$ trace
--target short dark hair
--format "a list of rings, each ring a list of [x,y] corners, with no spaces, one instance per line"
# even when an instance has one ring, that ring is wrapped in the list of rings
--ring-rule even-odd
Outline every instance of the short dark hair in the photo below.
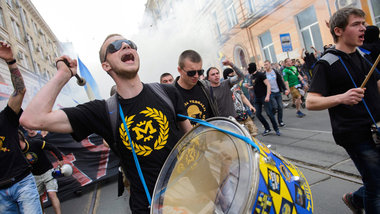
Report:
[[[105,49],[103,52],[103,47],[105,43],[109,38],[117,36],[121,36],[122,38],[122,35],[120,34],[111,34],[107,36],[103,42],[100,48],[99,53],[100,62],[103,63],[103,62],[105,55]]]
[[[219,71],[220,70],[215,67],[211,67],[207,69],[206,74],[206,78],[208,81],[209,75],[209,73],[211,69],[215,69]]]
[[[223,74],[223,78],[226,79],[227,79],[229,74],[234,72],[234,70],[230,68],[226,68],[225,70],[224,68]]]
[[[344,31],[348,24],[348,20],[350,15],[355,15],[361,17],[365,17],[365,13],[361,9],[350,7],[345,7],[347,8],[343,8],[335,12],[331,17],[329,23],[330,32],[332,35],[335,43],[339,42],[338,41],[338,36],[335,34],[334,29],[337,27],[343,29]]]
[[[161,74],[160,79],[161,82],[162,78],[166,77],[167,76],[172,76],[173,78],[172,74],[166,72],[166,73]]]
[[[250,63],[249,62],[248,69],[249,74],[253,74],[256,70],[257,72],[257,68],[256,63]]]
[[[196,51],[192,50],[184,50],[186,51],[182,52],[180,56],[179,55],[178,65],[181,69],[182,68],[184,67],[184,63],[185,59],[189,58],[191,62],[198,63],[202,61],[202,59],[200,55]]]

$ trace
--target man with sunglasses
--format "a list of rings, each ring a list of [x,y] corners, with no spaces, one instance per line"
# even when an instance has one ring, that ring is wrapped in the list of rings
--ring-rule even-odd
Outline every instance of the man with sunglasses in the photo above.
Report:
[[[182,52],[179,58],[177,70],[181,76],[177,77],[174,84],[179,91],[183,98],[185,107],[187,111],[188,116],[195,118],[204,120],[211,117],[219,116],[218,108],[216,104],[215,98],[212,93],[212,89],[209,82],[204,80],[199,79],[201,75],[203,75],[204,71],[202,68],[202,59],[200,55],[196,51],[192,50],[187,50]]]
[[[165,84],[159,85],[163,89],[173,105],[173,111],[168,105],[163,97],[157,96],[152,87],[141,82],[138,73],[140,62],[136,44],[118,34],[112,34],[107,37],[101,47],[99,53],[102,68],[112,77],[116,85],[117,111],[107,111],[107,105],[105,100],[97,100],[88,102],[75,107],[52,111],[52,107],[57,96],[62,88],[77,71],[77,61],[64,56],[57,59],[57,73],[41,90],[29,104],[20,120],[23,125],[32,129],[40,129],[63,133],[70,133],[78,142],[94,132],[103,137],[109,144],[111,148],[120,159],[121,165],[128,179],[131,183],[130,190],[130,207],[133,213],[149,213],[148,194],[152,195],[155,183],[162,166],[172,149],[183,134],[191,129],[189,121],[175,116],[179,114],[186,114],[181,96],[173,85]],[[132,148],[137,156],[142,173],[140,177],[133,157]],[[118,114],[116,127],[111,122],[112,114]],[[67,60],[68,66],[60,61]],[[149,192],[144,192],[146,187]]]

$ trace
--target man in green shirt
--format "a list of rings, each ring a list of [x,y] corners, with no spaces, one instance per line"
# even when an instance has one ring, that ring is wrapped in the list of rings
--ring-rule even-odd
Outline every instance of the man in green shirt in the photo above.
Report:
[[[299,88],[302,88],[302,86],[303,85],[305,88],[305,92],[307,89],[307,87],[302,77],[298,72],[297,68],[294,66],[292,66],[292,62],[289,58],[285,58],[285,66],[286,66],[283,70],[284,79],[287,90],[290,90],[293,100],[295,101],[297,113],[297,117],[301,117],[300,118],[305,116],[305,114],[300,111],[300,107],[302,102],[300,93]],[[301,81],[303,83],[302,84],[301,86]]]

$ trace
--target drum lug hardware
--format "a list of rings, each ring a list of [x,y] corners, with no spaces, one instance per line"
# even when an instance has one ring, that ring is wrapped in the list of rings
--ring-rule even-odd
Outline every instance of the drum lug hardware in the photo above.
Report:
[[[271,156],[267,156],[266,158],[265,156],[265,163],[272,165],[276,165],[275,162]]]
[[[270,144],[266,147],[272,150],[276,151],[276,146]]]
[[[305,184],[305,180],[302,178],[298,176],[292,176],[291,180],[297,182],[302,186]]]

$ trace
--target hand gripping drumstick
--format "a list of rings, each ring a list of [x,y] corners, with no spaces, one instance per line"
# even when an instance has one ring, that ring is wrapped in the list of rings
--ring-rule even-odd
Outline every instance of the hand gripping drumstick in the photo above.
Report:
[[[64,59],[56,61],[56,66],[58,62],[61,61],[65,63],[69,69],[73,77],[74,75],[77,79],[77,84],[80,86],[84,86],[86,84],[86,80],[78,75],[78,74],[73,75],[73,73],[71,69],[70,70],[69,61],[68,63],[67,59]]]
[[[363,89],[371,76],[376,67],[380,60],[380,55],[379,55],[376,60],[372,67],[367,75],[365,79],[360,87],[361,88]]]

